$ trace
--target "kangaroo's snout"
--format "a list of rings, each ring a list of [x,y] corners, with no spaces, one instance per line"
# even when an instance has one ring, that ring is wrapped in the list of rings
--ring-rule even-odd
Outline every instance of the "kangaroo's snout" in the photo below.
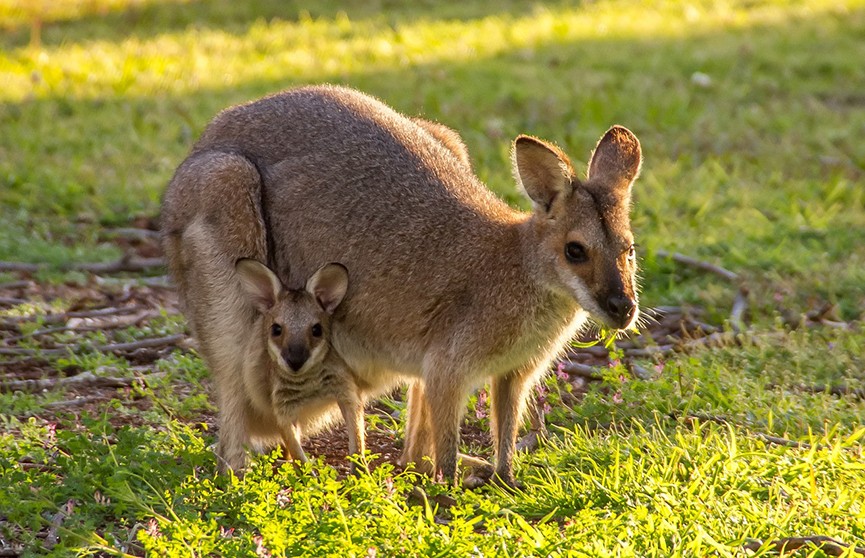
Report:
[[[609,296],[606,302],[606,308],[610,315],[616,320],[616,324],[620,329],[624,329],[630,324],[634,317],[637,308],[636,301],[629,297],[619,294]]]
[[[310,354],[309,350],[305,345],[297,344],[292,344],[282,351],[282,357],[292,371],[296,372],[300,370],[309,358]]]

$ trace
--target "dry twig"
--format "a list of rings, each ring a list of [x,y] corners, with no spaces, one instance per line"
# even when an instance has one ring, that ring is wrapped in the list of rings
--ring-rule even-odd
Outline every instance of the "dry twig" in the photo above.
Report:
[[[713,273],[729,281],[736,281],[740,278],[736,273],[728,270],[722,267],[675,252],[669,252],[665,250],[657,250],[656,253],[659,258],[670,259],[678,263]]]
[[[55,269],[59,271],[82,271],[97,274],[103,274],[123,272],[140,272],[162,267],[164,263],[163,258],[142,258],[135,256],[126,255],[115,261],[111,262],[70,263],[53,266],[43,263],[31,263],[0,261],[0,272],[16,272],[33,273],[44,270]]]
[[[157,379],[164,376],[165,372],[152,373],[137,377],[121,377],[99,376],[90,371],[69,377],[44,379],[14,380],[0,383],[0,392],[29,391],[27,392],[38,391],[60,387],[79,387],[114,388],[127,387],[139,381],[146,382],[153,379]]]
[[[163,337],[142,339],[134,342],[100,345],[93,347],[92,351],[101,352],[127,352],[143,348],[150,348],[176,345],[187,337],[183,334],[175,334]],[[79,346],[66,346],[62,348],[42,349],[28,349],[11,347],[0,347],[0,355],[39,356],[54,356],[77,352],[84,349]]]

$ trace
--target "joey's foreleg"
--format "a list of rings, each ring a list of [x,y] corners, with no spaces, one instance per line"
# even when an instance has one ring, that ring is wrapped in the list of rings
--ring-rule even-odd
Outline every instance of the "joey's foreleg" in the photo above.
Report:
[[[417,471],[432,475],[434,471],[431,462],[435,462],[435,455],[430,422],[430,411],[426,398],[424,385],[422,380],[416,380],[408,387],[406,413],[407,420],[403,452],[400,459],[400,465],[404,467],[413,462]]]
[[[365,451],[365,431],[363,406],[360,398],[355,395],[339,400],[338,405],[346,426],[348,441],[348,453],[350,456],[355,455],[363,456]],[[355,473],[356,467],[355,462],[350,462],[350,473]]]

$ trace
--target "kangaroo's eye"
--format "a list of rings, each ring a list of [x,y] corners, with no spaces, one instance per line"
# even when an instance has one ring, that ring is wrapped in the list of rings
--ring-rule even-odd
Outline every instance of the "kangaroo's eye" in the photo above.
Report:
[[[316,323],[312,326],[311,331],[312,336],[317,338],[322,336],[323,334],[323,330],[321,324]]]
[[[628,255],[628,259],[633,260],[634,260],[636,256],[635,245],[631,245],[629,248]]]
[[[279,324],[274,323],[271,327],[271,334],[273,337],[277,337],[281,335],[283,330],[282,326]]]
[[[572,263],[578,264],[588,262],[588,256],[583,245],[577,242],[568,242],[565,247],[565,254],[567,259]]]

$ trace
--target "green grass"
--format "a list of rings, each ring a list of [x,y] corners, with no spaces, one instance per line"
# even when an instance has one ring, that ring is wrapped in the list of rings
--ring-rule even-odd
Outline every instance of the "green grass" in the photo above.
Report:
[[[163,187],[209,119],[225,106],[310,81],[344,83],[376,95],[400,111],[440,121],[462,132],[478,175],[510,203],[526,206],[513,185],[508,160],[509,141],[520,132],[555,140],[582,166],[597,138],[614,122],[628,126],[641,138],[646,161],[636,189],[633,222],[641,255],[644,305],[687,304],[703,307],[714,324],[726,320],[736,291],[731,284],[656,256],[658,250],[677,251],[735,270],[749,289],[753,343],[669,357],[654,382],[621,381],[616,373],[572,408],[556,403],[550,418],[562,426],[542,450],[517,460],[524,493],[450,490],[383,465],[357,478],[339,480],[321,463],[300,472],[265,455],[242,482],[215,475],[211,435],[195,418],[211,410],[202,397],[180,397],[172,388],[182,380],[204,390],[205,370],[197,358],[184,354],[159,364],[169,375],[142,395],[161,403],[143,412],[121,396],[98,416],[39,418],[64,392],[0,394],[0,539],[25,545],[31,554],[235,555],[452,556],[745,556],[746,541],[823,533],[865,547],[865,465],[861,442],[865,403],[855,398],[803,391],[801,385],[862,385],[865,375],[865,58],[865,2],[858,0],[639,2],[628,0],[588,2],[347,2],[100,0],[47,4],[39,47],[30,47],[31,2],[0,1],[0,260],[63,262],[115,259],[119,249],[100,235],[101,228],[156,214]],[[849,327],[790,330],[781,323],[828,303]],[[53,551],[40,550],[42,532],[68,501],[75,502]],[[115,358],[87,352],[72,364],[90,370]],[[762,434],[809,442],[812,450],[768,444]],[[87,282],[82,274],[47,274],[50,283]],[[417,484],[429,495],[429,504],[408,497]],[[451,506],[435,504],[446,491],[457,501]]]

